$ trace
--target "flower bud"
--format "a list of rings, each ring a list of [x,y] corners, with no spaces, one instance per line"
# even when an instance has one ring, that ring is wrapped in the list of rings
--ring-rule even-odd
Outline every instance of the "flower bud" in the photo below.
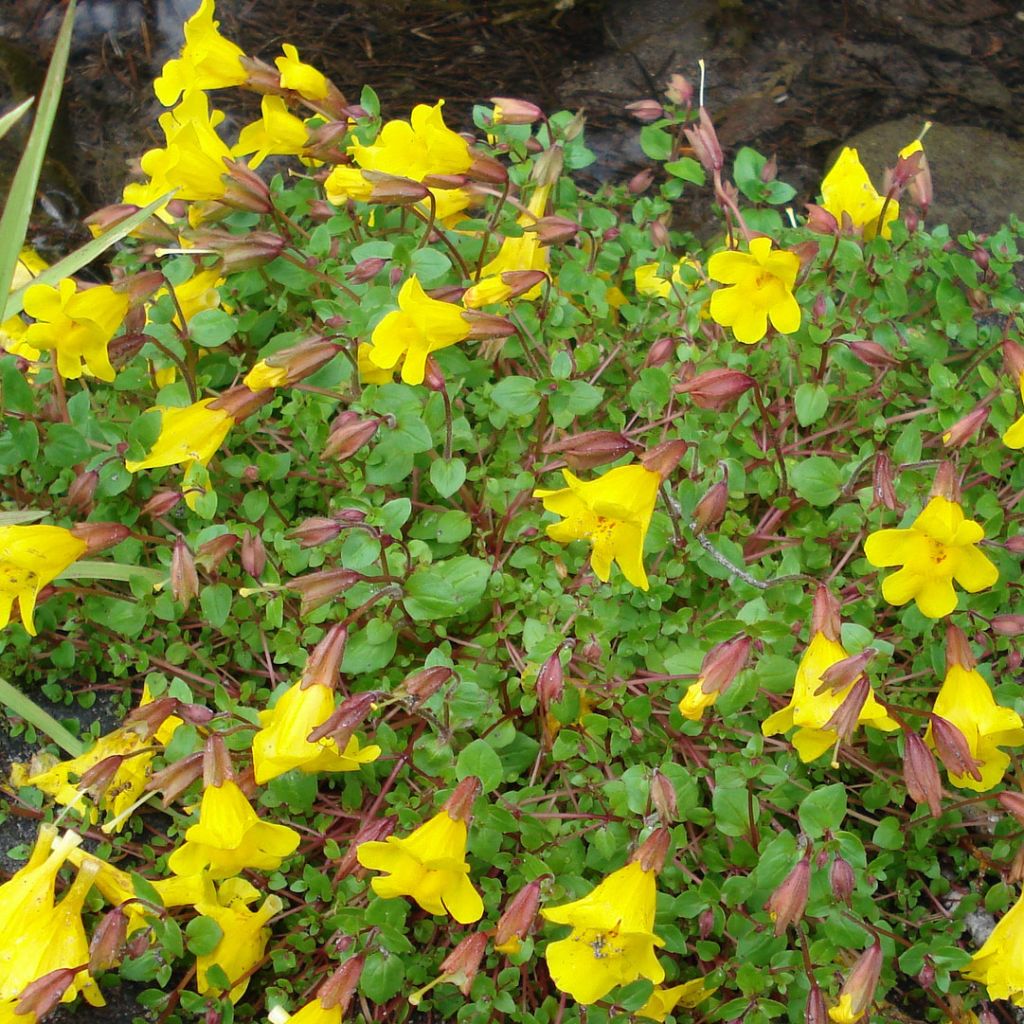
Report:
[[[337,684],[348,636],[347,629],[340,623],[329,628],[323,638],[308,655],[301,679],[300,688],[305,689],[313,685],[318,685],[333,689]]]
[[[211,402],[208,408],[222,410],[226,412],[236,424],[241,422],[260,408],[273,397],[274,393],[272,389],[253,391],[244,385],[229,389]]]
[[[933,817],[938,817],[941,813],[941,800],[942,786],[937,766],[934,757],[924,741],[915,733],[905,729],[904,740],[903,775],[908,794],[918,804],[927,804]]]
[[[433,392],[439,394],[446,391],[446,382],[442,371],[439,365],[432,355],[428,355],[425,365],[424,378],[424,385]]]
[[[1024,634],[1024,615],[1016,614],[1006,614],[993,617],[989,624],[992,631],[1001,636],[1014,637]]]
[[[79,523],[74,525],[70,531],[76,538],[84,542],[87,547],[86,553],[91,554],[102,551],[121,542],[131,535],[131,530],[126,526],[117,523],[107,522],[96,522],[92,523]]]
[[[675,386],[676,392],[690,395],[694,403],[701,408],[721,411],[753,387],[756,382],[752,377],[739,371],[724,368],[709,370]]]
[[[627,184],[627,190],[633,195],[641,195],[650,188],[655,178],[655,173],[653,169],[648,167],[638,172],[631,178]]]
[[[822,322],[828,311],[828,299],[823,291],[816,296],[812,308],[812,314],[816,322]]]
[[[820,674],[821,683],[813,695],[819,696],[827,692],[838,693],[850,685],[862,675],[871,660],[878,651],[872,647],[868,647],[858,654],[849,656],[835,663]]]
[[[290,580],[287,585],[289,589],[298,592],[301,598],[300,617],[304,617],[309,613],[349,589],[364,578],[362,573],[346,569],[335,569],[310,573]]]
[[[710,908],[705,908],[700,914],[698,918],[698,933],[702,939],[706,939],[712,934],[714,926],[714,911]]]
[[[69,508],[74,511],[87,515],[92,509],[94,496],[99,480],[99,474],[94,469],[78,474],[72,482],[68,490],[66,501]]]
[[[674,72],[669,78],[665,94],[670,102],[682,106],[691,107],[694,94],[693,85],[682,75]]]
[[[869,340],[859,340],[846,343],[850,351],[863,363],[873,369],[885,369],[900,365],[900,360],[891,354],[877,342]]]
[[[669,779],[655,768],[650,781],[650,794],[651,800],[662,822],[670,826],[676,823],[678,819],[678,802],[675,788]]]
[[[820,988],[816,982],[812,980],[811,986],[805,1006],[804,1018],[805,1024],[828,1024],[829,1019],[824,998]]]
[[[653,220],[648,226],[651,243],[654,248],[667,248],[670,243],[670,236],[667,226],[660,220]]]
[[[466,339],[473,340],[487,340],[508,337],[517,333],[516,328],[507,318],[474,310],[462,310],[461,318],[469,324],[470,331]]]
[[[969,414],[962,418],[942,434],[942,443],[948,447],[961,447],[975,435],[986,423],[989,415],[989,407],[983,404],[972,410]]]
[[[400,206],[414,205],[424,201],[429,196],[429,189],[425,184],[408,178],[370,170],[362,170],[361,175],[370,186],[365,201],[372,203]]]
[[[651,123],[663,117],[665,112],[663,106],[656,99],[645,99],[626,104],[625,109],[637,120],[642,123]]]
[[[203,784],[205,788],[222,786],[225,781],[234,780],[234,773],[228,751],[223,736],[218,733],[213,733],[207,736],[203,754]]]
[[[856,961],[840,991],[839,998],[839,1006],[835,1012],[842,1015],[837,1019],[846,1020],[855,1020],[863,1016],[869,1009],[875,994],[882,966],[882,953],[880,945],[877,940]]]
[[[640,461],[646,469],[658,473],[663,481],[667,479],[676,468],[689,447],[687,442],[681,439],[662,443],[649,449],[640,455]]]
[[[367,715],[382,695],[377,691],[367,691],[355,695],[342,702],[325,722],[310,732],[306,739],[311,743],[318,743],[327,738],[333,739],[339,750],[345,750],[355,731],[362,726]]]
[[[497,923],[493,938],[495,952],[510,954],[518,952],[522,940],[526,938],[533,926],[538,912],[540,895],[540,880],[535,880],[530,882],[516,893],[508,902]]]
[[[1009,791],[1005,791],[997,794],[997,799],[1003,810],[1010,814],[1020,823],[1024,826],[1024,793]]]
[[[1024,554],[1024,534],[1020,534],[1012,537],[1008,538],[1004,545],[1007,550],[1015,554]]]
[[[216,572],[225,558],[235,547],[239,543],[240,539],[236,534],[228,532],[214,537],[200,545],[196,553],[196,563],[208,572]]]
[[[543,111],[536,104],[522,99],[506,97],[490,97],[490,101],[494,104],[492,124],[520,125],[531,124],[543,117]]]
[[[89,945],[89,971],[94,974],[115,968],[122,960],[127,934],[127,916],[120,906],[115,908],[102,917],[94,932]]]
[[[589,469],[615,461],[623,456],[637,451],[640,447],[620,432],[607,430],[593,430],[574,435],[570,435],[546,445],[543,450],[545,454],[559,454],[576,470]]]
[[[676,339],[669,337],[664,337],[655,341],[649,349],[644,361],[644,368],[663,366],[674,357],[677,343]]]
[[[855,888],[856,881],[852,866],[837,852],[830,868],[829,879],[832,892],[835,899],[849,905]]]
[[[189,787],[202,775],[204,756],[203,752],[194,752],[154,773],[145,785],[147,790],[162,793],[162,805],[167,808],[178,795]]]
[[[731,684],[741,670],[745,667],[749,654],[751,642],[749,637],[744,634],[740,634],[716,645],[709,650],[703,659],[699,675],[704,693],[723,693]]]
[[[88,967],[87,963],[78,966],[58,969],[41,976],[24,987],[16,998],[17,1002],[13,1008],[12,1021],[20,1017],[28,1024],[36,1021],[48,1014],[61,1003],[64,995],[78,973]]]
[[[503,302],[528,292],[548,279],[545,271],[533,270],[505,271],[493,276],[488,276],[465,290],[460,299],[466,307],[474,308],[495,303]]]
[[[192,553],[183,538],[179,537],[175,542],[172,555],[170,578],[171,590],[175,600],[181,602],[186,611],[199,591],[199,582],[194,559]]]
[[[930,493],[931,497],[944,497],[949,501],[959,503],[961,499],[959,482],[955,465],[950,462],[943,462],[938,467]]]
[[[356,415],[343,421],[340,415],[334,422],[323,450],[324,457],[350,458],[366,445],[375,435],[382,421],[381,419],[361,419]]]
[[[395,831],[396,821],[391,818],[371,820],[362,826],[344,853],[338,861],[334,877],[336,883],[359,869],[356,853],[359,846],[366,842],[374,842],[383,841]]]
[[[286,534],[289,539],[296,540],[301,548],[315,547],[335,539],[344,527],[336,519],[321,517],[309,517]]]
[[[840,607],[836,599],[826,585],[820,583],[814,597],[810,630],[812,635],[816,633],[821,633],[831,640],[838,642],[840,635]]]
[[[253,579],[258,579],[262,574],[265,568],[267,560],[265,547],[261,536],[248,530],[242,540],[240,559],[242,567]]]
[[[805,205],[808,212],[806,223],[806,227],[812,231],[821,234],[835,235],[839,233],[839,224],[835,216],[820,205],[809,203]]]
[[[702,496],[695,508],[693,518],[693,530],[699,534],[704,533],[715,528],[721,523],[728,506],[728,484],[724,481],[718,481]]]
[[[453,820],[462,820],[469,826],[472,818],[472,806],[482,789],[482,782],[474,776],[468,776],[460,782],[452,793],[442,805],[442,809],[446,811]]]
[[[226,190],[220,201],[225,205],[233,209],[262,214],[269,214],[273,208],[268,186],[259,175],[252,170],[242,161],[233,161],[225,157],[224,162],[228,170],[223,177],[226,184]]]
[[[379,257],[368,257],[356,264],[354,268],[346,274],[349,281],[356,284],[366,283],[374,279],[377,275],[387,264],[387,260]]]
[[[802,919],[808,899],[810,879],[810,862],[809,855],[805,855],[798,862],[778,887],[773,892],[765,905],[775,925],[774,932],[776,937],[781,936],[790,924],[796,924]]]
[[[412,673],[404,679],[398,688],[398,692],[404,692],[417,704],[421,704],[427,700],[442,687],[446,685],[455,675],[454,671],[446,666],[436,666],[424,668]]]
[[[560,657],[562,646],[560,646],[545,660],[537,674],[535,688],[538,700],[542,709],[546,713],[553,704],[558,702],[562,699],[564,692],[564,672]]]
[[[973,655],[967,638],[963,631],[950,622],[946,626],[946,667],[947,673],[954,665],[959,666],[968,671],[972,670],[977,666],[977,662]]]
[[[969,744],[963,733],[956,725],[944,718],[931,713],[932,738],[936,749],[948,773],[955,776],[969,776],[979,783],[983,779],[979,768],[983,762],[976,760],[972,755]]]
[[[469,178],[475,181],[497,185],[504,185],[508,180],[508,173],[506,168],[494,158],[484,154],[473,152],[473,162],[466,173]]]
[[[574,239],[580,230],[580,224],[565,217],[554,215],[549,215],[540,218],[532,224],[523,225],[522,230],[526,232],[535,232],[541,245],[545,246],[568,243]]]
[[[77,788],[82,792],[86,793],[95,801],[99,801],[127,759],[127,755],[115,754],[104,758],[92,765],[82,773]]]
[[[1002,342],[1003,359],[1007,370],[1016,383],[1024,374],[1024,347],[1013,341],[1007,339]]]
[[[329,1011],[337,1008],[339,1012],[337,1019],[343,1020],[353,996],[356,992],[365,961],[364,956],[360,954],[352,957],[343,964],[320,986],[316,998],[322,1008]]]
[[[663,866],[671,844],[671,831],[665,827],[659,827],[635,850],[629,858],[629,863],[639,863],[643,871],[650,871],[659,872]]]
[[[142,514],[157,518],[164,516],[172,510],[183,498],[180,492],[166,491],[157,491],[141,509]]]
[[[188,237],[197,247],[215,252],[221,257],[224,272],[245,270],[264,265],[277,257],[287,244],[287,239],[278,234],[266,231],[255,231],[242,234],[237,234],[221,229],[205,228],[190,232]]]
[[[708,174],[714,176],[720,173],[724,165],[724,159],[721,147],[711,118],[706,109],[702,106],[699,111],[698,121],[695,126],[684,128],[683,131],[703,168]]]
[[[901,507],[896,497],[894,485],[894,477],[892,464],[888,455],[881,451],[876,454],[874,463],[872,489],[873,496],[871,508],[873,509],[881,505],[893,512]]]
[[[862,710],[871,691],[870,683],[866,675],[861,675],[852,686],[843,701],[823,726],[824,730],[834,730],[840,742],[848,742],[857,726]]]
[[[556,144],[540,153],[535,162],[531,174],[531,179],[540,185],[555,185],[560,178],[564,165],[564,152],[561,146]]]
[[[141,207],[131,204],[111,204],[97,210],[83,218],[83,223],[87,226],[94,237],[108,231],[139,211]],[[177,234],[168,225],[153,215],[132,231],[130,236],[147,242],[178,244]]]

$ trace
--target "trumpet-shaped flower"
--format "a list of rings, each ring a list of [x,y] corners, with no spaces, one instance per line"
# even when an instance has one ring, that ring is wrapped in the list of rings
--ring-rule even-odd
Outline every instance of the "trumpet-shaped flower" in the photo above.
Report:
[[[402,361],[401,377],[405,383],[417,385],[423,383],[427,357],[433,352],[453,345],[465,339],[470,334],[470,324],[461,316],[464,310],[461,306],[433,299],[427,295],[416,277],[412,275],[401,287],[398,298],[399,309],[388,313],[376,326],[371,337],[371,348],[368,354],[370,362],[378,368],[389,370]]]
[[[358,167],[421,181],[429,175],[455,175],[463,173],[471,167],[473,158],[466,140],[445,125],[442,114],[443,100],[439,100],[433,107],[423,104],[416,105],[411,113],[410,121],[392,120],[385,124],[376,140],[370,144],[355,143],[350,151]]]
[[[127,314],[130,303],[128,296],[117,292],[111,286],[103,285],[79,291],[75,282],[68,277],[58,281],[58,287],[42,284],[34,284],[25,291],[24,310],[37,321],[24,332],[22,341],[36,350],[55,351],[57,370],[63,378],[77,379],[86,373],[108,382],[114,380],[115,372],[109,361],[107,346]]]
[[[999,748],[1006,746],[1024,747],[1024,721],[1015,710],[998,705],[986,680],[973,668],[954,663],[950,665],[933,707],[933,714],[953,724],[963,735],[975,762],[980,779],[969,773],[948,776],[954,786],[982,792],[988,791],[1000,783],[1010,763],[1010,756]],[[935,745],[930,725],[925,740],[931,747]]]
[[[882,595],[891,604],[902,605],[913,599],[922,614],[930,618],[942,618],[956,609],[957,597],[953,585],[954,581],[972,594],[992,586],[998,579],[998,568],[976,547],[985,535],[980,523],[966,519],[959,503],[936,494],[928,503],[909,528],[877,530],[866,539],[864,550],[867,560],[876,567],[901,566],[900,570],[883,580]]]
[[[693,1009],[712,995],[717,989],[707,987],[703,978],[697,978],[676,986],[665,988],[655,988],[647,1002],[636,1012],[636,1016],[652,1020],[662,1024],[668,1015],[679,1005],[687,1009]]]
[[[771,239],[759,237],[751,239],[748,253],[729,251],[715,253],[708,261],[707,269],[710,279],[729,286],[713,292],[710,302],[710,316],[716,323],[731,328],[737,340],[746,344],[753,344],[765,336],[769,321],[780,334],[792,334],[800,328],[801,311],[793,292],[801,261],[796,254],[786,251],[773,251]]]
[[[300,155],[309,143],[307,127],[304,121],[289,111],[283,99],[279,96],[268,95],[263,97],[261,104],[261,119],[243,127],[232,151],[234,156],[254,154],[249,161],[249,168],[257,168],[269,155]]]
[[[674,264],[669,279],[660,275],[660,265],[656,262],[638,266],[634,272],[634,279],[637,292],[642,295],[663,298],[668,298],[673,292],[673,285],[685,291],[691,290],[700,284],[700,263],[685,257]],[[683,268],[687,268],[694,273],[684,278]]]
[[[592,544],[591,564],[597,577],[605,583],[609,579],[612,561],[616,561],[628,582],[646,591],[649,585],[643,562],[643,547],[661,481],[661,475],[639,464],[614,468],[593,481],[584,482],[567,470],[561,471],[568,487],[556,490],[534,490],[533,496],[542,499],[545,509],[563,517],[561,522],[549,525],[546,530],[548,536],[561,543],[587,538]]]
[[[249,77],[240,60],[246,55],[239,47],[219,34],[219,22],[214,20],[215,7],[214,0],[202,0],[198,10],[184,24],[185,43],[180,56],[167,62],[154,83],[154,91],[163,106],[172,106],[184,92],[214,89],[244,84]]]
[[[483,913],[483,902],[469,879],[469,867],[466,862],[467,824],[462,818],[454,818],[443,808],[439,813],[403,839],[390,836],[384,841],[364,842],[357,847],[356,856],[362,866],[386,874],[372,879],[371,884],[376,894],[385,899],[408,896],[430,914],[449,914],[462,925],[478,921]]]
[[[336,708],[332,688],[320,683],[305,684],[301,679],[282,694],[272,710],[260,712],[261,729],[254,735],[252,747],[256,783],[262,784],[294,768],[306,773],[357,771],[361,765],[374,761],[380,754],[380,747],[375,745],[360,746],[355,736],[350,737],[344,749],[340,750],[334,737],[325,737],[315,742],[308,740],[310,733],[326,722]]]
[[[1024,447],[1024,416],[1020,416],[1007,430],[1002,436],[1002,440],[1005,445],[1011,449],[1018,450]],[[1023,400],[1024,398],[1024,373],[1020,373],[1018,380],[1018,384],[1021,394]]]
[[[609,875],[582,899],[557,907],[541,909],[542,916],[553,923],[571,925],[573,930],[569,937],[548,944],[545,954],[550,974],[556,986],[581,1004],[590,1004],[602,998],[615,987],[645,977],[657,984],[664,980],[664,972],[653,950],[665,944],[653,931],[656,899],[656,873],[635,861]]]
[[[894,199],[887,202],[874,188],[855,148],[844,147],[839,157],[822,182],[822,206],[842,225],[845,214],[854,228],[867,240],[874,238],[876,233],[887,239],[891,236],[891,223],[897,219],[899,214],[899,204]],[[879,220],[884,207],[885,218],[879,231]]]
[[[234,780],[226,779],[220,784],[205,787],[201,803],[199,822],[191,826],[185,834],[185,841],[168,859],[168,868],[177,875],[186,876],[205,871],[215,880],[229,878],[247,868],[265,871],[275,870],[298,847],[300,835],[288,826],[262,821]]]
[[[839,741],[837,729],[827,726],[857,683],[853,679],[847,686],[834,690],[823,683],[822,678],[829,668],[849,657],[842,645],[822,632],[815,632],[798,666],[790,703],[767,718],[762,725],[763,735],[768,736],[786,732],[795,726],[798,730],[791,739],[802,761],[813,761]],[[898,727],[869,690],[856,724],[886,731],[895,731]]]
[[[197,989],[200,994],[222,991],[208,976],[209,970],[216,964],[230,981],[229,999],[235,1004],[243,996],[249,984],[250,974],[261,961],[271,932],[267,925],[271,918],[283,909],[283,901],[276,895],[269,895],[258,909],[252,912],[247,905],[260,895],[253,886],[241,879],[231,879],[220,886],[216,900],[207,900],[197,904],[196,909],[204,916],[212,919],[220,926],[223,935],[216,947],[210,952],[197,957]]]
[[[35,637],[34,610],[39,592],[87,552],[87,543],[65,528],[44,525],[0,526],[0,630],[9,623],[14,600],[18,600],[22,623],[29,634]]]
[[[326,77],[316,68],[300,60],[297,49],[294,45],[285,42],[282,47],[283,55],[275,59],[275,64],[280,74],[280,84],[282,88],[296,92],[305,99],[315,102],[325,99],[329,92],[329,83]]]
[[[1024,1007],[1024,896],[1000,920],[962,973],[964,977],[985,984],[990,998],[1011,1000],[1017,1007]]]

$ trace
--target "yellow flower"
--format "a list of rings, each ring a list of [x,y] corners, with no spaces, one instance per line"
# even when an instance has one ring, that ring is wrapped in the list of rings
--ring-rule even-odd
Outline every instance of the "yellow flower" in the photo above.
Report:
[[[613,468],[597,479],[584,482],[567,470],[561,470],[568,487],[556,490],[534,490],[533,496],[542,499],[546,510],[563,517],[563,521],[549,525],[546,530],[548,536],[561,543],[587,538],[592,544],[591,564],[596,575],[603,583],[608,581],[613,560],[617,563],[626,579],[634,586],[647,591],[649,585],[643,563],[643,547],[661,481],[661,475],[638,464]]]
[[[402,286],[398,296],[399,310],[390,312],[376,325],[371,337],[371,348],[368,354],[370,362],[381,369],[390,370],[402,359],[401,377],[405,383],[416,385],[423,383],[427,356],[434,351],[453,345],[466,338],[470,332],[470,325],[462,316],[462,306],[433,299],[426,294],[416,276],[411,276]]]
[[[890,604],[902,605],[913,599],[923,616],[940,619],[956,609],[957,597],[953,585],[954,580],[972,594],[991,587],[998,579],[998,569],[976,545],[985,537],[980,523],[965,518],[961,505],[942,496],[933,496],[909,528],[876,530],[866,540],[864,550],[867,560],[875,567],[903,566],[883,581],[882,594]]]
[[[361,765],[374,761],[380,754],[380,747],[372,744],[361,748],[355,736],[351,736],[343,751],[339,750],[336,740],[329,737],[312,743],[308,739],[309,734],[325,722],[335,710],[333,690],[320,682],[306,685],[300,680],[283,693],[272,710],[260,712],[261,728],[253,738],[252,749],[256,783],[260,785],[296,767],[306,774],[322,771],[345,772],[358,770]]]
[[[6,351],[31,362],[39,361],[40,351],[26,343],[23,338],[29,327],[20,316],[16,315],[0,323],[0,345]],[[21,251],[15,267],[10,290],[13,292],[23,287],[49,266],[32,247],[25,247]]]
[[[373,346],[369,343],[362,342],[358,344],[357,355],[357,361],[359,381],[364,384],[386,384],[394,381],[394,369],[382,369],[370,360],[370,356]]]
[[[678,706],[682,717],[692,721],[700,721],[706,709],[714,704],[720,695],[719,691],[705,692],[703,688],[703,680],[699,678],[689,686]]]
[[[161,75],[154,81],[154,90],[161,104],[171,107],[183,92],[221,88],[244,84],[249,78],[241,63],[244,53],[240,48],[219,34],[219,22],[214,21],[214,0],[202,0],[200,7],[184,24],[185,43],[180,57],[170,60],[164,65]]]
[[[9,623],[14,599],[18,600],[22,623],[29,634],[35,637],[34,610],[39,592],[86,552],[87,544],[65,528],[43,525],[0,526],[0,630]]]
[[[343,205],[347,200],[368,201],[372,197],[374,189],[373,183],[363,175],[362,171],[355,167],[339,165],[334,167],[324,182],[325,195],[328,201],[335,205]]]
[[[466,306],[473,308],[499,301],[504,301],[512,291],[501,281],[501,274],[511,271],[548,270],[548,251],[540,243],[537,231],[525,231],[518,237],[508,237],[504,239],[497,254],[482,268],[480,280],[463,294],[463,301]],[[542,185],[537,188],[531,197],[526,213],[520,215],[516,223],[521,227],[527,227],[534,224],[544,214],[552,186]],[[539,283],[521,295],[522,299],[533,300],[541,294],[543,286]]]
[[[209,900],[197,904],[197,909],[203,916],[213,919],[221,928],[223,936],[212,952],[197,957],[197,989],[200,994],[222,991],[208,979],[207,973],[213,965],[219,966],[232,984],[229,997],[234,1004],[244,995],[249,983],[249,974],[261,961],[270,935],[269,920],[283,909],[283,901],[276,895],[269,895],[257,911],[250,911],[246,904],[259,895],[252,886],[240,879],[231,879],[219,888],[217,901]]]
[[[696,978],[677,986],[666,988],[655,988],[645,1005],[635,1012],[637,1016],[649,1019],[661,1024],[678,1004],[688,1009],[694,1008],[718,990],[714,988],[707,988],[703,978]]]
[[[873,239],[878,232],[884,239],[891,236],[891,224],[899,216],[899,203],[891,199],[886,206],[884,197],[879,195],[873,186],[855,148],[844,147],[840,156],[822,182],[822,206],[842,225],[845,214],[856,230],[867,240]],[[884,205],[885,220],[879,233],[876,227]]]
[[[933,713],[951,723],[964,735],[981,778],[976,780],[971,773],[949,776],[949,781],[955,786],[982,792],[988,791],[1000,783],[1010,763],[1010,757],[999,748],[1003,746],[1024,746],[1024,722],[1019,714],[1012,709],[998,705],[986,680],[973,668],[954,663],[949,665],[946,676],[935,701]],[[935,747],[930,724],[924,740],[931,746]]]
[[[256,391],[279,387],[286,383],[288,375],[288,366],[271,367],[266,360],[259,360],[247,373],[243,379],[243,384],[252,391]]]
[[[290,1014],[280,1006],[273,1008],[268,1016],[271,1024],[342,1024],[343,1013],[341,1004],[336,1004],[325,1008],[319,997],[315,997],[295,1012]]]
[[[387,899],[408,895],[427,913],[442,915],[448,913],[460,924],[468,924],[479,920],[483,913],[483,902],[468,877],[469,867],[466,861],[467,825],[463,819],[451,817],[447,810],[442,810],[404,839],[389,836],[384,842],[372,841],[359,844],[356,853],[359,863],[368,869],[386,872],[386,876],[373,878],[371,884],[377,896]]]
[[[305,99],[316,102],[326,98],[329,91],[328,79],[318,70],[312,66],[301,61],[296,46],[285,42],[282,47],[284,55],[275,59],[275,64],[280,74],[280,87],[296,92]]]
[[[180,307],[187,325],[198,312],[219,308],[221,304],[220,286],[226,283],[218,268],[197,271],[186,281],[174,286],[174,296],[177,301],[176,308]],[[181,318],[176,311],[172,321],[177,327],[182,327]],[[167,288],[161,288],[154,297],[157,298],[168,293]]]
[[[1002,440],[1005,445],[1011,449],[1018,450],[1024,447],[1024,416],[1020,416],[1007,430],[1002,436]],[[1023,400],[1024,398],[1024,372],[1018,377],[1018,384],[1021,394]]]
[[[638,266],[634,272],[635,287],[639,294],[663,298],[667,298],[673,293],[673,284],[690,291],[700,283],[699,277],[692,278],[688,284],[683,275],[683,268],[687,267],[700,274],[700,263],[685,257],[674,265],[670,279],[659,276],[660,264],[655,262]]]
[[[229,878],[247,868],[264,871],[274,870],[298,847],[300,835],[288,826],[262,821],[234,780],[225,779],[221,785],[206,786],[201,800],[199,821],[187,830],[184,843],[172,853],[168,861],[168,868],[177,875],[186,876],[205,871],[215,880]]]
[[[664,971],[655,955],[654,948],[665,944],[653,931],[656,896],[655,871],[645,869],[635,861],[609,875],[584,898],[558,907],[541,909],[542,916],[553,923],[572,925],[573,931],[568,937],[548,944],[545,954],[550,974],[556,986],[581,1004],[592,1004],[616,987],[644,977],[658,984],[664,979]]]
[[[269,155],[300,155],[309,143],[308,132],[304,121],[289,111],[281,96],[266,95],[261,102],[262,119],[242,127],[238,140],[231,152],[236,156],[254,154],[249,163],[249,168],[257,168]]]
[[[838,735],[835,729],[825,727],[850,693],[856,681],[836,692],[825,686],[822,693],[816,692],[823,687],[822,675],[832,666],[849,656],[840,643],[821,632],[815,632],[798,666],[790,703],[766,719],[761,726],[765,737],[783,733],[796,726],[798,730],[791,739],[802,761],[811,762],[837,743]],[[859,714],[857,724],[886,731],[899,728],[870,691]]]
[[[1010,999],[1017,1007],[1024,1007],[1024,896],[999,921],[983,945],[974,956],[967,968],[962,971],[963,977],[986,984],[990,999]]]
[[[126,460],[126,469],[132,473],[145,469],[192,463],[207,464],[234,424],[232,417],[223,410],[208,408],[215,399],[205,399],[186,407],[155,407],[161,414],[161,428],[159,436],[147,456],[141,460]]]
[[[71,278],[63,278],[57,288],[43,284],[33,285],[26,290],[24,300],[25,311],[37,321],[28,328],[23,337],[25,343],[39,350],[52,350],[56,352],[57,370],[66,379],[78,379],[85,372],[105,381],[114,381],[115,372],[109,361],[107,345],[123,321],[129,307],[129,298],[109,286],[103,285],[79,291]]]

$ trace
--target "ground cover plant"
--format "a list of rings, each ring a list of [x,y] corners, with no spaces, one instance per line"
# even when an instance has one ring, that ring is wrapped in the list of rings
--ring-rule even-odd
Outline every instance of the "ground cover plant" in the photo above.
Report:
[[[650,172],[589,194],[573,178],[590,160],[583,117],[501,97],[475,108],[472,140],[447,128],[442,101],[385,118],[370,87],[355,102],[286,43],[273,66],[251,59],[218,32],[212,0],[204,0],[156,85],[164,143],[141,156],[139,180],[93,222],[129,234],[105,284],[87,284],[22,253],[3,321],[0,550],[0,674],[14,730],[36,750],[6,781],[6,814],[39,823],[35,844],[11,852],[24,863],[0,889],[0,1020],[23,1024],[77,998],[99,1007],[116,986],[135,984],[140,1012],[157,1021],[625,1021],[1009,1020],[1024,1001],[1024,803],[1020,584],[1024,361],[1017,221],[985,239],[928,224],[927,135],[894,154],[888,181],[871,184],[854,151],[844,150],[806,212],[766,158],[748,148],[723,154],[702,88],[674,75],[664,96],[635,105]],[[710,189],[721,212],[721,234],[706,244],[673,229],[673,210]],[[259,118],[229,134],[215,104],[227,87],[261,94]],[[81,731],[74,719],[100,695],[114,695],[123,723]]]

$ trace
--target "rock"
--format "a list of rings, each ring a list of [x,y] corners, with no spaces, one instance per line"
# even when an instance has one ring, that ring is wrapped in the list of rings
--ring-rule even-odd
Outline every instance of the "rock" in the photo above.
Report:
[[[934,184],[935,202],[927,217],[928,225],[947,223],[955,234],[965,231],[991,232],[1007,221],[1010,214],[1020,214],[1024,207],[1024,141],[984,128],[935,124],[923,140]],[[856,148],[876,187],[880,186],[885,167],[894,165],[898,151],[920,133],[921,119],[906,118],[877,125],[850,138],[845,144]]]

